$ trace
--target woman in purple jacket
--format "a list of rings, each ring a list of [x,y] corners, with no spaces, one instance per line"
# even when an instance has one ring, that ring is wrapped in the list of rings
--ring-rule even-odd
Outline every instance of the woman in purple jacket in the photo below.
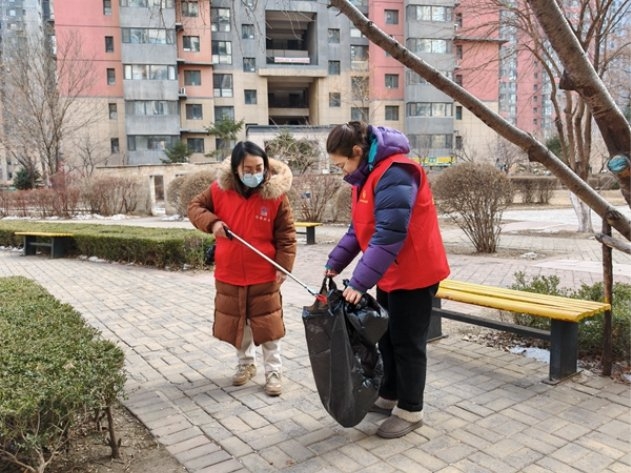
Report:
[[[325,275],[333,277],[346,268],[361,251],[362,255],[343,294],[348,303],[357,303],[366,291],[377,284],[377,300],[389,313],[389,327],[379,343],[384,363],[384,378],[373,411],[388,415],[376,433],[383,438],[398,438],[421,426],[427,362],[426,345],[432,308],[432,299],[438,288],[438,283],[449,275],[449,268],[438,224],[438,220],[427,178],[421,166],[407,158],[409,144],[405,135],[394,129],[369,125],[361,122],[350,122],[333,128],[327,139],[327,151],[333,164],[342,170],[345,180],[353,186],[352,221],[347,232],[331,252],[327,261]]]

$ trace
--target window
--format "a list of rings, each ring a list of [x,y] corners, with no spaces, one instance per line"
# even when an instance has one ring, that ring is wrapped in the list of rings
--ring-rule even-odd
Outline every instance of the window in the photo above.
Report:
[[[388,88],[399,88],[399,75],[397,74],[385,74],[385,87]]]
[[[329,61],[328,64],[328,74],[331,75],[340,75],[341,72],[340,61]]]
[[[341,107],[341,94],[338,92],[331,92],[333,93],[329,93],[329,107]]]
[[[211,31],[216,32],[231,32],[231,13],[229,8],[211,8]]]
[[[113,120],[117,119],[117,104],[115,103],[109,103],[108,105],[108,109],[109,119]]]
[[[235,118],[234,107],[230,106],[217,106],[214,108],[215,116],[215,121],[232,120]]]
[[[124,43],[141,44],[175,44],[175,31],[171,30],[155,28],[121,28],[122,42]]]
[[[103,14],[107,16],[113,15],[112,14],[112,4],[111,0],[103,0]]]
[[[365,36],[358,28],[351,24],[350,29],[350,37],[353,38],[365,38]]]
[[[457,85],[462,86],[463,82],[463,78],[462,74],[456,74],[454,77],[454,81]]]
[[[105,36],[105,52],[114,52],[114,40],[112,36]]]
[[[114,154],[119,153],[120,151],[119,139],[117,138],[111,138],[110,141],[111,153]]]
[[[186,104],[186,119],[189,120],[202,120],[203,118],[203,114],[202,105],[200,104]]]
[[[368,70],[368,46],[360,45],[351,45],[350,49],[351,63],[351,70],[359,71]]]
[[[351,110],[351,120],[354,121],[361,121],[368,122],[368,119],[369,111],[367,107],[352,107]]]
[[[462,59],[463,57],[463,49],[461,45],[457,45],[456,48],[456,58],[458,59]]]
[[[189,1],[183,0],[181,4],[181,10],[182,16],[187,17],[197,17],[199,12],[198,5],[198,1]]]
[[[244,100],[245,104],[257,104],[257,91],[254,89],[245,89],[244,92]]]
[[[385,119],[387,120],[398,121],[399,119],[399,106],[385,106]]]
[[[369,85],[367,77],[359,77],[355,76],[351,78],[352,100],[368,100],[369,90],[368,85]]]
[[[340,42],[340,29],[328,29],[328,43],[333,44],[339,44]]]
[[[213,40],[211,45],[212,49],[212,64],[232,64],[231,46],[231,42],[227,41],[223,41]]]
[[[455,119],[458,120],[462,120],[462,116],[463,110],[462,106],[456,106],[455,109]]]
[[[135,64],[124,64],[124,79],[129,80],[177,80],[176,71],[176,66],[170,65]]]
[[[130,116],[174,115],[178,114],[178,101],[150,100],[136,100],[134,101],[126,101],[125,106],[126,114]]]
[[[200,50],[200,40],[199,36],[183,36],[183,49],[184,51],[188,51],[199,52]]]
[[[114,85],[116,81],[115,73],[115,69],[113,68],[107,68],[106,72],[107,76],[107,84],[110,85]]]
[[[127,135],[128,151],[146,150],[159,151],[163,151],[174,146],[179,141],[180,137],[176,135]]]
[[[201,86],[201,70],[184,70],[184,85],[189,86]]]
[[[204,139],[202,138],[188,138],[187,141],[187,147],[189,152],[194,153],[203,153],[205,152],[204,147]]]
[[[463,149],[463,137],[458,135],[458,136],[455,137],[455,148],[460,150]]]
[[[431,53],[440,54],[451,53],[452,45],[452,41],[445,39],[414,38],[407,38],[406,43],[408,49],[415,53]]]
[[[170,8],[174,8],[175,0],[120,0],[120,5],[124,7],[153,7]]]
[[[254,25],[250,24],[243,24],[242,27],[242,38],[245,39],[254,39],[255,37],[255,30]]]
[[[385,17],[385,23],[388,24],[399,24],[399,11],[397,10],[391,10],[387,9],[384,11]]]
[[[451,22],[452,20],[453,8],[444,6],[414,5],[409,5],[407,11],[408,20],[440,22]]]
[[[213,97],[233,97],[233,76],[230,74],[213,74]]]
[[[414,116],[421,117],[452,117],[452,103],[424,102],[411,102],[407,104],[407,116],[414,117]]]
[[[246,72],[256,72],[256,59],[251,57],[244,57],[243,60],[243,71]]]

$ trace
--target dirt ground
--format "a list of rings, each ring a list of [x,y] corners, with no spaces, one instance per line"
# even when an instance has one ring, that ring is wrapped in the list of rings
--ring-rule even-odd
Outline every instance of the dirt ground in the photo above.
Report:
[[[123,407],[119,405],[113,411],[117,438],[120,442],[121,459],[111,459],[111,450],[107,444],[107,438],[108,434],[105,430],[98,432],[93,429],[88,432],[80,432],[71,439],[69,452],[59,457],[46,469],[46,473],[183,473],[187,471],[168,451],[154,440],[147,429],[131,414]],[[0,473],[21,473],[22,470],[12,465],[4,464],[0,461]],[[108,428],[105,423],[104,429]]]
[[[187,471],[169,452],[154,439],[144,425],[122,406],[118,405],[114,411],[114,418],[116,434],[121,446],[120,451],[121,459],[111,459],[111,448],[106,444],[107,432],[89,432],[73,439],[69,453],[47,469],[46,473],[182,473]]]

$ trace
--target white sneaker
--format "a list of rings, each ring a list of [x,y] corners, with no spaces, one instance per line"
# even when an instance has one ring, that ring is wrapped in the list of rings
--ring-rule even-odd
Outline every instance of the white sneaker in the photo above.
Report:
[[[265,393],[270,396],[279,396],[282,392],[281,375],[277,372],[273,371],[266,374],[266,382],[264,388]]]
[[[256,375],[257,370],[255,364],[245,364],[241,365],[238,365],[235,374],[233,375],[232,382],[233,386],[239,386],[243,385],[252,378]]]

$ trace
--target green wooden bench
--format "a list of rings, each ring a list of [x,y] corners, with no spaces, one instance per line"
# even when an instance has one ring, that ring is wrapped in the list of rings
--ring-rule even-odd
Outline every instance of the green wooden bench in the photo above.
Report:
[[[463,322],[550,341],[550,367],[547,382],[556,383],[577,373],[578,341],[578,322],[588,317],[603,313],[611,308],[610,304],[535,293],[464,282],[447,279],[441,282],[436,296],[430,330],[429,339],[433,340],[443,337],[441,317]],[[551,322],[551,331],[528,327],[441,308],[441,299],[517,313],[549,318]]]
[[[51,258],[59,258],[64,256],[72,241],[74,234],[70,233],[56,232],[21,231],[23,232],[15,232],[15,236],[23,236],[23,252],[24,256],[37,254],[37,249],[41,247],[49,248],[49,253]]]
[[[305,232],[296,232],[302,234],[306,234],[306,241],[307,245],[311,245],[316,243],[315,230],[317,226],[323,225],[318,222],[294,222],[295,228],[305,228]]]

